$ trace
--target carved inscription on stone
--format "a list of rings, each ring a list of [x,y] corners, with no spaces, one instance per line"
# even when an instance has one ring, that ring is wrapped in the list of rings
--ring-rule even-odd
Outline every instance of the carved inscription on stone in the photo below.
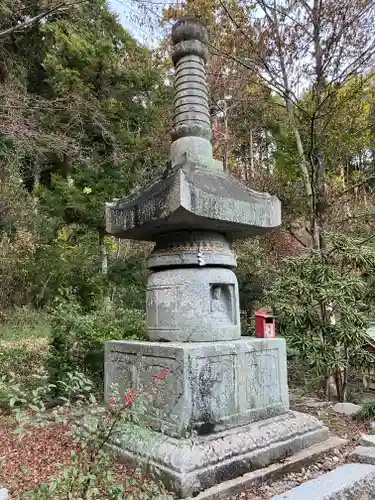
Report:
[[[139,213],[139,216],[141,220],[147,220],[152,219],[155,215],[155,200],[154,198],[150,198],[141,205],[140,205],[138,209]]]
[[[113,208],[111,211],[111,224],[112,228],[119,229],[125,229],[129,228],[134,227],[135,217],[135,210],[132,208],[126,210],[119,208]]]
[[[276,405],[282,403],[282,399],[280,385],[280,374],[279,359],[276,350],[265,350],[267,351],[251,352],[247,354],[248,360],[246,364],[248,368],[249,377],[246,385],[248,408],[262,408],[268,406]]]
[[[196,195],[194,198],[195,203],[193,206],[193,211],[208,217],[218,218],[235,222],[260,225],[267,223],[269,216],[269,209],[270,211],[268,200],[261,200],[261,202],[254,202],[250,204],[244,201],[227,198],[222,198],[211,196],[195,187]]]
[[[137,209],[138,215],[139,223],[147,222],[156,218],[160,217],[163,211],[163,208],[166,202],[165,197],[161,196],[153,196],[146,200],[138,206],[138,211]]]
[[[148,327],[152,329],[175,329],[177,325],[177,318],[179,290],[178,287],[160,286],[158,287],[149,287],[147,290],[147,319]]]
[[[237,406],[236,381],[234,363],[235,355],[224,355],[222,356],[212,356],[193,360],[192,373],[193,412],[195,418],[198,422],[209,423],[214,423],[237,414]]]
[[[109,374],[109,378],[116,387],[116,393],[118,388],[122,392],[135,387],[137,382],[137,376],[135,363],[136,361],[136,355],[126,353],[114,349],[109,352],[108,359],[108,364],[110,372]],[[115,388],[107,387],[107,392],[110,392]]]

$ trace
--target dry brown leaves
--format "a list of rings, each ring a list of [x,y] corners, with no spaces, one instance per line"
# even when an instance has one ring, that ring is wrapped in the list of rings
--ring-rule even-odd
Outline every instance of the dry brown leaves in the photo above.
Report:
[[[60,424],[42,428],[36,428],[31,434],[26,436],[21,439],[12,432],[12,427],[6,423],[0,429],[0,460],[1,464],[0,475],[0,484],[7,488],[10,494],[13,499],[19,498],[21,493],[34,489],[40,484],[47,481],[51,477],[57,473],[56,463],[70,463],[71,452],[75,447],[74,443],[66,434],[66,425]]]
[[[317,400],[312,398],[301,398],[292,404],[292,409],[303,413],[307,413],[316,417],[327,425],[332,434],[348,440],[348,445],[320,457],[308,467],[302,467],[300,471],[294,473],[290,473],[273,481],[267,481],[256,488],[252,488],[236,496],[237,500],[267,500],[307,481],[313,479],[350,461],[350,453],[354,448],[361,436],[369,432],[369,424],[354,420],[351,417],[336,413],[333,409],[331,403]]]
[[[58,475],[57,463],[69,465],[72,451],[79,451],[72,439],[66,433],[69,427],[63,424],[59,424],[41,428],[34,428],[32,434],[26,436],[21,439],[12,432],[13,427],[10,418],[5,417],[0,414],[0,487],[8,488],[11,500],[20,499],[22,494],[28,491],[36,489],[41,483],[48,482],[50,478]],[[150,481],[151,477],[141,475],[121,464],[114,464],[113,471],[126,489],[127,494],[133,495],[134,500],[142,498],[141,493]],[[133,479],[129,484],[128,478]],[[101,498],[105,498],[104,494]]]

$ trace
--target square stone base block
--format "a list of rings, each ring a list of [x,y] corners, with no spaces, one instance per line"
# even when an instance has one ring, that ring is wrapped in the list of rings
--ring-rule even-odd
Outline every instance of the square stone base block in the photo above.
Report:
[[[296,412],[289,411],[285,414],[215,434],[188,439],[177,439],[155,431],[141,429],[118,436],[111,446],[118,454],[120,461],[139,466],[145,466],[161,480],[169,490],[175,492],[180,499],[196,495],[201,491],[221,482],[238,477],[250,471],[265,467],[308,447],[327,439],[329,434],[328,429],[314,417]]]
[[[273,339],[259,339],[251,337],[236,340],[215,342],[188,342],[108,341],[105,346],[105,390],[107,399],[111,396],[113,385],[118,385],[121,391],[130,388],[147,396],[147,423],[152,429],[177,438],[183,438],[193,430],[200,435],[216,433],[286,413],[289,409],[285,340],[277,338]],[[155,389],[155,376],[162,376],[167,373],[164,380]]]

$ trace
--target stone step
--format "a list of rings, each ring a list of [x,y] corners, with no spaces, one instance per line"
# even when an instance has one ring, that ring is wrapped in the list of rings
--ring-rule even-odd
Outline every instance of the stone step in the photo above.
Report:
[[[361,410],[363,406],[355,404],[352,403],[347,402],[343,403],[338,403],[333,406],[333,410],[338,413],[341,414],[349,416],[354,416],[358,414]]]
[[[346,464],[326,474],[322,475],[299,486],[287,491],[281,495],[275,496],[270,500],[356,500],[360,499],[375,500],[375,466],[364,464]]]
[[[357,446],[351,455],[351,459],[356,462],[368,464],[375,465],[375,447],[373,446]]]
[[[236,496],[251,488],[257,487],[267,481],[275,480],[292,472],[296,472],[300,471],[302,467],[307,467],[322,456],[336,449],[340,449],[348,444],[347,441],[332,435],[327,440],[304,449],[286,458],[281,462],[277,462],[267,467],[249,472],[234,479],[228,480],[218,484],[204,491],[197,496],[189,498],[185,500],[226,500],[229,498],[236,498]]]

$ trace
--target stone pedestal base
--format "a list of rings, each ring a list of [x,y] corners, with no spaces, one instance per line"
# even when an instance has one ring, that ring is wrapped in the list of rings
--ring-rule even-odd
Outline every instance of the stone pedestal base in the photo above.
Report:
[[[176,439],[155,431],[143,429],[134,429],[118,436],[113,446],[121,461],[139,466],[144,465],[162,481],[168,489],[175,492],[179,498],[186,498],[219,483],[242,475],[250,471],[267,466],[296,452],[327,439],[329,430],[314,417],[290,411],[286,414],[207,436],[201,436],[189,439]]]
[[[310,416],[289,411],[285,343],[283,339],[242,338],[238,340],[196,343],[115,341],[106,342],[105,350],[105,390],[108,398],[114,383],[121,391],[131,388],[139,394],[147,397],[146,425],[125,430],[117,436],[114,445],[121,458],[137,465],[147,465],[173,491],[183,499],[200,491],[253,470],[264,467],[328,438],[328,430],[316,419]]]
[[[107,400],[112,393],[113,384],[118,385],[120,390],[126,390],[130,388],[148,397],[147,422],[153,429],[173,437],[182,438],[194,431],[200,435],[210,434],[286,413],[289,407],[285,345],[284,339],[260,339],[244,337],[238,340],[215,342],[186,343],[182,342],[112,341],[105,343],[105,389]],[[165,380],[159,382],[156,378],[160,376]]]

